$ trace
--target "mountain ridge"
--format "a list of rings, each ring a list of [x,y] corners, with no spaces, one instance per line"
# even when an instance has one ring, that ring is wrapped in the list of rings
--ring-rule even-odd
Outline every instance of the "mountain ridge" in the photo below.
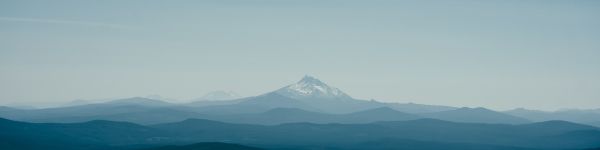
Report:
[[[353,99],[350,96],[337,88],[328,85],[316,78],[308,75],[305,75],[301,80],[296,83],[286,86],[275,91],[274,92],[287,97],[298,99],[306,99],[310,98],[327,99]]]

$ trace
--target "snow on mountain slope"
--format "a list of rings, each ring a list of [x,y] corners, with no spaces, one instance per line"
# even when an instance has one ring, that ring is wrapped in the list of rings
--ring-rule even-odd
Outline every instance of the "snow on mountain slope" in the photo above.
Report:
[[[329,86],[321,81],[311,76],[307,75],[298,82],[294,84],[284,87],[274,92],[284,96],[293,98],[298,99],[317,98],[322,99],[351,99],[351,97],[337,88]]]

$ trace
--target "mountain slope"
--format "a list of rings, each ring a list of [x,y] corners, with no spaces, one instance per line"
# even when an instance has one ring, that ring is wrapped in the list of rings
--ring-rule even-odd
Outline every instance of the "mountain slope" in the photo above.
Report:
[[[207,119],[235,123],[256,124],[269,125],[274,125],[286,123],[297,123],[301,122],[312,123],[370,123],[380,121],[393,121],[412,120],[422,118],[422,117],[412,114],[400,112],[387,107],[383,107],[347,114],[330,114],[308,111],[297,108],[275,108],[262,113],[247,114],[229,115],[220,115],[208,116],[203,119]]]
[[[381,108],[376,108],[348,114],[342,115],[341,120],[337,121],[343,123],[368,123],[380,121],[396,121],[411,120],[423,118],[423,117],[413,114],[406,113],[395,110],[388,107],[379,107]]]
[[[370,109],[382,107],[386,106],[387,104],[374,101],[357,100],[337,88],[330,86],[315,78],[310,76],[306,76],[296,83],[284,87],[272,92],[265,94],[266,95],[279,95],[288,99],[295,100],[299,102],[286,101],[290,103],[302,103],[311,108],[300,108],[302,109],[327,113],[334,113],[339,114],[348,113]]]
[[[129,145],[147,143],[154,143],[150,140],[154,137],[161,137],[157,135],[165,135],[164,132],[147,127],[129,123],[122,122],[100,121],[93,121],[81,123],[65,124],[33,123],[18,122],[4,119],[0,119],[0,139],[3,139],[0,143],[0,149],[45,149],[49,148],[66,149],[118,149],[114,145]]]
[[[384,139],[405,139],[446,143],[465,143],[513,147],[546,148],[583,148],[600,146],[598,139],[597,128],[569,123],[565,124],[543,123],[523,125],[489,124],[467,123],[460,123],[429,119],[419,119],[421,120],[381,122],[366,124],[329,124],[295,123],[270,126],[231,124],[208,121],[190,121],[153,126],[157,128],[185,134],[178,138],[204,140],[208,139],[217,140],[225,140],[237,143],[248,143],[260,145],[286,145],[290,146],[297,145],[317,145],[337,147],[341,147],[359,143]],[[582,132],[577,134],[567,134],[572,132]]]
[[[75,106],[52,108],[14,111],[10,112],[3,112],[1,117],[6,117],[11,119],[35,122],[75,122],[88,121],[96,119],[111,119],[100,117],[103,116],[109,116],[122,114],[147,112],[154,109],[172,107],[175,105],[157,100],[149,99],[147,98],[136,97],[132,98],[122,99],[101,103]],[[128,119],[123,121],[129,121]]]
[[[294,84],[288,85],[274,92],[287,97],[298,99],[353,99],[349,95],[334,87],[332,87],[313,77],[307,75],[301,79],[301,80]]]
[[[458,109],[455,107],[436,105],[427,105],[423,104],[407,103],[385,103],[386,107],[389,107],[402,112],[411,113],[428,113],[446,111]]]
[[[384,103],[373,100],[368,101],[366,100],[361,100],[353,98],[337,88],[330,86],[318,79],[311,76],[306,76],[296,83],[284,87],[272,92],[287,97],[300,100],[305,103],[326,113],[339,113],[337,114],[350,113],[370,109],[384,107],[388,107],[405,112],[414,113],[435,112],[455,109],[454,107],[440,106],[415,104],[411,103],[404,104],[396,103]]]
[[[463,122],[484,123],[495,123],[516,124],[529,123],[529,120],[502,113],[479,107],[480,108],[470,108],[465,107],[457,109],[446,111],[430,113],[426,113],[418,114],[425,117],[458,122]]]
[[[237,100],[238,102],[233,104],[223,105],[217,105],[194,108],[196,112],[207,114],[216,114],[220,115],[227,114],[237,114],[258,113],[267,111],[271,109],[278,108],[298,108],[306,110],[320,111],[315,108],[301,101],[280,95],[276,93],[269,93],[253,97],[249,97]]]
[[[594,122],[600,122],[600,113],[597,109],[587,110],[570,110],[552,111],[548,111],[530,110],[522,108],[519,108],[503,112],[505,113],[535,121],[562,120],[586,124],[595,125],[600,125]]]
[[[181,105],[172,104],[153,99],[137,97],[117,100],[101,103],[54,108],[26,110],[4,108],[0,108],[0,117],[10,118],[16,120],[36,122],[77,122],[95,120],[103,120],[128,121],[143,124],[161,123],[182,120],[190,118],[214,118],[206,115],[232,115],[261,113],[276,108],[296,108],[313,112],[327,113],[332,114],[345,114],[372,109],[384,107],[389,107],[400,111],[412,113],[417,112],[433,112],[453,109],[452,107],[411,104],[385,103],[372,100],[370,101],[354,99],[339,89],[332,87],[313,77],[306,76],[296,83],[286,86],[275,91],[257,96],[243,98],[231,100],[221,100],[199,101]],[[320,119],[315,119],[311,121],[318,121]],[[280,121],[270,121],[275,123]],[[372,120],[375,121],[384,121],[382,120]],[[296,121],[304,121],[299,119]]]
[[[286,149],[292,148],[351,149],[383,149],[387,148],[400,149],[404,146],[414,146],[423,149],[435,149],[441,146],[447,146],[457,149],[522,149],[526,148],[553,149],[579,149],[595,147],[600,147],[600,130],[594,127],[566,122],[545,122],[521,125],[460,123],[429,119],[423,119],[407,121],[393,121],[362,124],[330,124],[296,123],[266,126],[262,125],[236,124],[197,119],[190,119],[185,121],[147,126],[142,126],[129,123],[105,121],[93,121],[81,123],[55,124],[26,123],[0,119],[0,140],[0,148],[21,149],[41,149],[38,145],[64,149],[112,149],[148,145],[189,144],[201,142],[209,142],[224,141],[246,145],[260,145],[258,147]],[[377,145],[369,145],[369,143],[380,143]]]
[[[347,94],[336,88],[328,85],[321,81],[313,77],[309,76],[306,76],[296,83],[287,86],[270,93],[272,94],[276,94],[293,99],[298,100],[312,107],[321,112],[330,113],[348,113],[363,110],[385,106],[381,103],[359,100],[354,99]]]

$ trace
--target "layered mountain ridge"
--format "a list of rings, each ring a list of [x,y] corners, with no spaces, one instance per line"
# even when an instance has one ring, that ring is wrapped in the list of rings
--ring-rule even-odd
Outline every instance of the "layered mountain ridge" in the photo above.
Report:
[[[426,105],[410,103],[385,103],[372,100],[362,100],[353,98],[339,89],[329,85],[314,77],[307,75],[297,82],[286,86],[274,91],[261,95],[230,100],[201,101],[185,104],[174,104],[152,99],[139,97],[116,100],[108,102],[57,108],[38,109],[28,110],[9,108],[0,108],[0,117],[22,121],[39,122],[78,122],[94,120],[102,120],[125,121],[143,124],[153,124],[177,121],[193,118],[199,118],[238,123],[267,124],[276,124],[296,122],[331,123],[366,123],[378,121],[389,121],[428,118],[459,122],[515,124],[521,124],[539,120],[529,120],[530,116],[509,112],[499,112],[483,108],[459,108],[444,106]],[[589,119],[578,122],[596,125],[600,119],[594,120],[594,114],[587,114]]]
[[[544,115],[542,119],[548,119],[548,113],[521,110],[500,112],[484,108],[453,107],[407,103],[385,103],[372,100],[362,100],[353,98],[342,91],[310,76],[306,76],[298,82],[261,95],[229,100],[205,100],[184,104],[175,104],[149,98],[135,97],[106,102],[65,107],[26,110],[0,106],[0,145],[0,149],[24,149],[29,150],[44,149],[48,147],[71,150],[90,150],[115,149],[132,150],[156,146],[160,149],[256,149],[256,147],[270,149],[408,149],[432,150],[437,149],[457,149],[524,150],[547,149],[583,149],[600,147],[600,129],[592,126],[562,121],[531,122],[528,118]],[[586,113],[584,121],[593,121],[595,111],[570,111],[558,113],[565,117],[579,116]],[[193,144],[184,146],[175,145]]]

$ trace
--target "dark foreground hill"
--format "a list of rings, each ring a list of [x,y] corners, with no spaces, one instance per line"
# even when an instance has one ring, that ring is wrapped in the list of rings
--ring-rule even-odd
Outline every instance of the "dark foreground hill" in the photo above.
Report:
[[[329,124],[295,123],[270,126],[231,124],[206,120],[191,119],[181,122],[157,125],[152,127],[177,133],[183,139],[194,140],[208,139],[234,141],[238,143],[265,144],[305,145],[304,144],[337,146],[341,147],[354,144],[385,139],[405,139],[446,143],[465,143],[535,148],[585,148],[600,145],[600,134],[595,127],[560,121],[544,122],[532,124],[520,125],[491,124],[459,123],[430,119],[424,119],[408,121],[401,121],[381,122],[366,124]]]
[[[140,150],[264,150],[260,148],[246,146],[237,144],[224,143],[218,142],[206,142],[204,143],[198,143],[189,145],[177,146],[172,145],[168,146],[163,146],[154,148],[142,149]]]
[[[562,121],[553,121],[519,125],[467,123],[450,122],[432,119],[423,119],[407,121],[393,121],[362,124],[337,124],[292,123],[277,125],[264,125],[236,124],[197,119],[191,119],[179,122],[145,126],[123,122],[99,121],[93,121],[81,123],[27,123],[0,119],[0,149],[46,149],[50,147],[54,149],[130,149],[164,145],[182,145],[203,142],[220,142],[233,143],[269,149],[418,149],[422,150],[437,149],[549,149],[582,149],[600,147],[600,130],[595,127]]]

